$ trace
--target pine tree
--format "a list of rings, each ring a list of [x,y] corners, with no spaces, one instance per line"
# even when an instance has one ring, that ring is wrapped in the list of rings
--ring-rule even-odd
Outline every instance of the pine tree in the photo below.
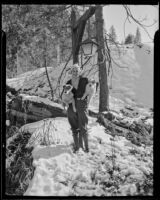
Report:
[[[49,5],[2,5],[2,28],[5,32],[7,41],[6,52],[6,58],[7,60],[6,64],[7,72],[7,76],[11,78],[16,75],[17,63],[22,72],[26,72],[26,71],[41,67],[41,63],[43,63],[43,48],[44,44],[43,37],[43,29],[47,30],[46,34],[47,48],[47,66],[56,66],[56,57],[57,53],[55,47],[59,38],[61,47],[60,51],[67,49],[65,55],[67,59],[70,52],[68,50],[70,46],[71,49],[71,38],[70,27],[68,31],[68,27],[70,24],[69,20],[70,14],[65,9],[62,13],[62,9],[68,6],[59,5],[61,6]],[[26,60],[27,60],[27,65],[25,64],[26,62],[20,62]]]
[[[109,33],[109,39],[111,43],[112,43],[116,42],[117,38],[116,32],[114,27],[113,24],[110,28]]]
[[[134,41],[135,44],[141,43],[141,34],[139,28],[137,26],[136,35]]]
[[[129,33],[125,40],[125,44],[133,44],[134,42],[134,37],[135,39],[134,35],[130,34]]]

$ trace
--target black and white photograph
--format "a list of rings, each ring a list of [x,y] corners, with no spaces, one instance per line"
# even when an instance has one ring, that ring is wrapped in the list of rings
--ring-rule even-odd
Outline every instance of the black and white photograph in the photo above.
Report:
[[[159,29],[159,4],[152,5],[128,4],[30,4],[1,4],[1,58],[5,60],[2,65],[5,70],[5,98],[5,106],[0,105],[5,109],[5,115],[2,146],[4,153],[2,157],[3,163],[3,194],[9,197],[16,196],[23,197],[71,197],[113,197],[142,196],[153,197],[154,193],[154,100],[154,38]]]

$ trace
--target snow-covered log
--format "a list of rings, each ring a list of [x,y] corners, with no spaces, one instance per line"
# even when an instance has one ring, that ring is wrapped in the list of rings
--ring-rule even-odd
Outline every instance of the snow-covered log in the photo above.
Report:
[[[26,123],[29,122],[33,122],[41,120],[46,118],[65,117],[66,115],[66,113],[64,111],[63,106],[57,103],[55,103],[46,98],[42,98],[37,96],[30,96],[26,94],[21,94],[15,97],[9,102],[7,114],[7,118],[9,119],[13,122],[14,120],[18,121],[22,121]]]
[[[105,117],[103,114],[100,114],[98,117],[98,122],[106,128],[106,132],[114,137],[114,136],[118,135],[119,136],[123,136],[127,139],[129,140],[134,144],[141,146],[142,144],[149,145],[153,144],[153,140],[152,135],[149,134],[149,133],[142,124],[136,123],[136,122],[131,124],[129,127],[125,126],[122,127],[120,123],[114,121],[114,123],[106,118]]]

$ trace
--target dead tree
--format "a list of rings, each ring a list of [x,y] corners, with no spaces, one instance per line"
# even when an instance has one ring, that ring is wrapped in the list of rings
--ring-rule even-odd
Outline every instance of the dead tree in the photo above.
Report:
[[[104,29],[103,27],[104,25],[103,15],[102,8],[103,10],[102,6],[97,6],[97,8],[95,14],[96,24],[97,42],[98,43],[100,48],[98,50],[98,57],[99,69],[99,73],[100,91],[100,95],[99,108],[99,112],[108,111],[109,109],[109,93],[108,82],[108,78],[106,66],[106,60],[104,60],[103,51],[105,50],[105,46]]]

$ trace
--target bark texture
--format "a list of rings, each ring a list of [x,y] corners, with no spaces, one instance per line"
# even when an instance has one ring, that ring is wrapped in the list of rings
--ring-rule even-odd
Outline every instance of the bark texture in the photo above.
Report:
[[[95,11],[96,24],[97,40],[97,44],[98,42],[100,49],[99,47],[98,56],[99,69],[99,73],[100,91],[100,99],[99,108],[99,112],[108,111],[109,109],[109,94],[108,79],[106,66],[106,62],[103,57],[102,51],[106,50],[105,49],[104,36],[104,26],[103,13],[102,6],[97,6],[96,13]]]

